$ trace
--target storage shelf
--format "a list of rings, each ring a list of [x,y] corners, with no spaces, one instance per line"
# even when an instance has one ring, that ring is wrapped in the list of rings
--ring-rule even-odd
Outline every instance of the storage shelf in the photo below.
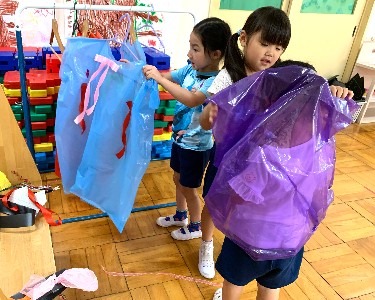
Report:
[[[368,123],[375,122],[375,95],[374,91],[375,87],[375,66],[373,56],[374,58],[373,52],[375,48],[375,43],[364,43],[359,54],[358,59],[355,65],[352,73],[352,77],[357,73],[364,78],[364,87],[367,89],[366,94],[362,108],[355,122],[362,123]]]

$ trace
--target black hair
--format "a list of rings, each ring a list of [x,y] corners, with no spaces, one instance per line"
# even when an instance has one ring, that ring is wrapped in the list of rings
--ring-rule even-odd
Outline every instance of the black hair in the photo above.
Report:
[[[306,62],[290,60],[284,60],[286,61],[282,61],[275,63],[276,64],[272,67],[278,68],[276,67],[281,67],[294,65],[302,67],[311,69],[315,71],[316,73],[316,70],[314,66]]]
[[[256,33],[261,32],[261,39],[265,42],[272,44],[279,45],[286,49],[289,43],[291,36],[291,26],[289,18],[283,10],[274,7],[268,6],[266,7],[262,7],[251,13],[242,29],[242,30],[246,32],[247,40]],[[235,32],[230,38],[224,60],[224,66],[227,70],[233,82],[236,82],[247,76],[245,67],[244,58],[242,53],[238,46],[238,41],[239,33]]]
[[[209,53],[217,50],[221,50],[221,56],[223,57],[226,50],[227,45],[228,41],[231,36],[231,30],[229,25],[224,21],[219,18],[214,17],[210,17],[203,20],[196,24],[193,29],[193,32],[200,37],[203,46],[205,50],[205,52]]]

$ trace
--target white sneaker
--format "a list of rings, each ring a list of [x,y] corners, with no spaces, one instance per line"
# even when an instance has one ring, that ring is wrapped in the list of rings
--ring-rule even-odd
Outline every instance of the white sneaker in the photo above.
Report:
[[[215,291],[214,295],[213,300],[222,300],[222,288],[219,288],[219,289]]]
[[[187,226],[182,227],[182,228],[172,231],[171,234],[172,237],[177,240],[189,240],[202,237],[202,232],[201,230],[190,232]]]
[[[159,217],[156,221],[157,225],[161,226],[162,227],[179,226],[187,226],[188,224],[188,218],[185,219],[181,221],[175,221],[174,219],[174,215],[168,215],[170,216],[163,217]]]
[[[199,259],[198,268],[202,276],[206,278],[211,279],[215,276],[215,265],[213,255],[213,240],[209,242],[204,242],[202,241],[199,251]]]

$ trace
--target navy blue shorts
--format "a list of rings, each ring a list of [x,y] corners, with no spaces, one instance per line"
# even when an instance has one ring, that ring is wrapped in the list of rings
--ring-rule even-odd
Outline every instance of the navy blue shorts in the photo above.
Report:
[[[216,263],[216,269],[224,279],[233,284],[239,286],[244,286],[255,279],[262,286],[272,289],[276,289],[291,284],[298,278],[298,274],[301,266],[304,249],[302,248],[294,257],[286,259],[271,260],[265,261],[254,261],[243,249],[226,237],[225,237],[221,252]]]
[[[214,142],[213,148],[212,146],[209,159],[209,163],[205,173],[203,189],[202,197],[204,198],[207,194],[212,184],[217,172],[218,168],[214,166],[214,160],[216,145]]]
[[[197,188],[201,186],[203,175],[208,163],[210,154],[210,150],[200,151],[196,151],[182,148],[175,143],[173,143],[171,152],[170,167],[176,172],[180,174],[180,184],[185,187],[193,188]]]

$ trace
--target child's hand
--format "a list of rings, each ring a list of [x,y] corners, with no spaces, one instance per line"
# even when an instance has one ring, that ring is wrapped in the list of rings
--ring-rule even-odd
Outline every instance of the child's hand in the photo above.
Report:
[[[177,134],[178,138],[182,137],[187,131],[185,130],[181,130],[177,132]]]
[[[330,88],[332,95],[336,97],[343,98],[351,99],[354,95],[353,91],[352,91],[347,88],[345,88],[338,86],[331,85]]]
[[[161,74],[157,69],[155,66],[149,65],[145,65],[143,68],[143,72],[146,78],[149,79],[153,79],[157,82],[161,82],[159,81],[163,78]]]
[[[218,106],[212,103],[211,104],[211,105],[209,113],[209,121],[212,126],[215,121],[217,117],[218,111]]]
[[[218,113],[218,106],[213,103],[214,102],[209,102],[204,108],[199,120],[200,122],[201,127],[205,130],[213,129],[212,128],[214,123],[217,117]]]

